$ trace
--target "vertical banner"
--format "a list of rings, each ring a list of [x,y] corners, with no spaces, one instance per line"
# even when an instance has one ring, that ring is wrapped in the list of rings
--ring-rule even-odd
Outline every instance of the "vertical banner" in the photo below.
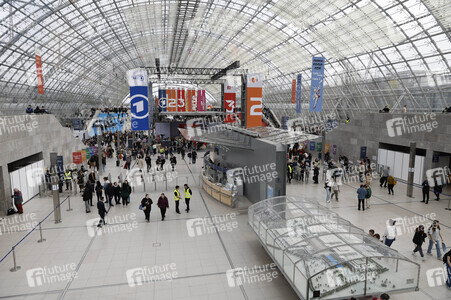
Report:
[[[148,86],[147,71],[144,69],[135,69],[127,71],[127,76],[130,88],[131,119],[131,127],[132,131],[149,130],[149,107],[148,90]]]
[[[82,162],[82,155],[80,151],[76,152],[73,152],[73,163],[76,164],[81,164]]]
[[[197,95],[196,97],[197,91],[195,90],[191,90],[191,100],[190,98],[191,106],[191,110],[192,112],[196,112],[197,110]]]
[[[158,104],[162,111],[166,112],[167,110],[167,95],[166,90],[159,90],[159,102]]]
[[[153,102],[154,104],[153,96],[153,92],[152,83],[150,82],[148,83],[149,101],[149,120],[150,124],[153,124]]]
[[[167,89],[166,94],[167,92],[167,111],[170,112],[176,112],[177,110],[177,99],[176,90],[174,89]]]
[[[202,100],[202,111],[206,111],[206,90],[202,90],[201,92]]]
[[[262,96],[263,78],[263,74],[259,73],[254,74],[247,74],[247,85],[246,120],[246,128],[250,128],[260,126],[262,126]]]
[[[293,79],[292,82],[292,90],[291,103],[293,104],[295,103],[296,95],[296,79]]]
[[[360,157],[361,159],[365,159],[367,155],[367,148],[366,146],[362,146],[361,149],[360,153]]]
[[[181,90],[179,89],[177,89],[177,112],[181,112],[182,111],[181,109],[182,99]]]
[[[192,110],[192,100],[191,102],[192,96],[192,90],[187,90],[186,93],[186,110],[187,112],[191,112]]]
[[[297,114],[301,113],[301,91],[302,87],[301,84],[302,76],[303,75],[299,74],[297,76],[296,94],[296,112]]]
[[[38,49],[36,49],[35,54],[36,63],[37,73],[37,77],[38,93],[40,94],[44,94],[44,83],[43,79],[42,62],[40,52]]]
[[[322,111],[322,106],[323,98],[322,100],[323,92],[324,71],[325,57],[313,57],[312,62],[311,90],[310,95],[310,111]]]
[[[186,111],[185,106],[186,106],[185,101],[185,90],[183,89],[181,90],[180,91],[180,96],[178,100],[178,111],[183,112],[185,112]]]
[[[310,145],[309,149],[310,151],[314,151],[315,149],[315,147],[316,143],[312,141],[311,143],[310,141]]]
[[[228,84],[229,83],[224,83],[224,104],[225,112],[228,113],[232,113],[235,111],[236,103],[236,87]]]
[[[317,146],[316,150],[318,151],[316,152],[321,152],[322,150],[322,142],[317,142],[316,146]]]
[[[197,111],[198,111],[202,112],[206,110],[206,103],[205,94],[205,90],[198,90],[197,95]]]
[[[337,145],[333,145],[333,149],[332,147],[333,151],[332,151],[335,156],[337,153]]]
[[[328,153],[330,150],[330,144],[325,144],[325,153]]]
[[[64,169],[63,156],[57,156],[56,165],[57,169],[57,173],[59,174],[64,173],[65,170]]]

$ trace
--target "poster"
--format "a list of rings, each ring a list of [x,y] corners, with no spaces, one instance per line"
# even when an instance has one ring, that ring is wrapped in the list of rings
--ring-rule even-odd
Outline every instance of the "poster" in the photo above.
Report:
[[[291,103],[293,104],[295,103],[296,95],[296,79],[293,79],[292,82],[292,88]]]
[[[247,96],[246,123],[246,128],[250,128],[260,126],[262,126],[262,96],[263,78],[263,74],[258,73],[254,74],[247,74]]]
[[[316,150],[315,149],[315,147],[316,143],[314,142],[310,142],[310,146],[309,150],[312,151]]]
[[[36,63],[37,73],[37,77],[38,93],[40,94],[44,94],[44,82],[43,77],[42,62],[40,52],[38,49],[36,49],[35,54]]]
[[[310,111],[322,111],[323,91],[324,72],[325,58],[323,57],[313,57],[312,62],[311,90],[310,93]]]
[[[302,86],[301,85],[302,75],[300,74],[298,74],[297,77],[296,95],[296,113],[299,114],[301,113],[301,90]]]
[[[76,164],[81,164],[82,162],[82,155],[80,151],[76,152],[73,152],[73,163]]]
[[[131,117],[131,127],[132,131],[149,130],[149,107],[148,90],[148,86],[147,71],[144,69],[134,69],[127,72],[127,76],[130,88],[130,95]]]

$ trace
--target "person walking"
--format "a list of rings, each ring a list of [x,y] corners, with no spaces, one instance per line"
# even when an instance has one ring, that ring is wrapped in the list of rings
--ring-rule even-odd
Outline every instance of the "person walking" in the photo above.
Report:
[[[91,197],[92,199],[92,194],[87,187],[82,187],[81,191],[82,195],[82,199],[83,199],[85,205],[85,209],[86,213],[91,213],[90,208],[89,201]]]
[[[171,153],[170,162],[172,169],[173,172],[175,170],[175,166],[177,163],[176,157],[172,154]]]
[[[291,162],[289,162],[287,166],[287,171],[288,183],[292,184],[291,183],[292,178],[293,180],[293,166]]]
[[[444,261],[447,272],[447,277],[446,284],[448,289],[451,290],[451,250],[445,254],[443,258],[443,263]]]
[[[192,163],[195,164],[196,162],[197,156],[197,152],[193,149],[192,153],[191,154]]]
[[[365,195],[366,201],[366,208],[369,209],[370,207],[370,201],[372,194],[372,190],[370,186],[370,184],[366,184],[366,197]]]
[[[179,186],[177,185],[174,191],[174,197],[175,205],[175,209],[177,214],[180,214],[179,207],[179,200],[181,199],[180,195]]]
[[[389,175],[387,179],[388,191],[389,196],[390,194],[394,195],[394,191],[393,189],[396,184],[396,181],[394,177],[390,175]]]
[[[386,227],[384,235],[385,245],[389,247],[391,247],[392,243],[396,240],[397,234],[397,228],[395,227],[396,221],[397,220],[389,219],[387,224]]]
[[[88,181],[92,184],[95,185],[96,183],[96,177],[94,171],[92,170],[88,177]]]
[[[427,236],[425,232],[424,231],[424,227],[425,226],[421,225],[420,226],[416,228],[414,236],[412,241],[415,245],[416,246],[412,253],[413,256],[416,256],[416,252],[419,252],[421,257],[422,259],[423,257],[423,261],[425,260],[422,248],[422,244],[424,243],[425,239]]]
[[[330,203],[330,199],[332,183],[331,180],[332,179],[328,180],[324,183],[324,187],[326,191],[326,203]]]
[[[422,188],[423,200],[421,202],[428,204],[429,200],[429,196],[430,188],[428,178],[426,177],[422,184]]]
[[[433,191],[436,197],[436,199],[434,200],[439,201],[440,199],[440,195],[442,192],[442,185],[439,185],[435,179],[434,182],[434,186]]]
[[[16,188],[13,189],[14,192],[12,196],[14,204],[17,209],[19,214],[23,214],[23,199],[22,194],[20,190]]]
[[[143,199],[142,199],[141,203],[142,209],[145,215],[145,220],[146,218],[147,222],[150,222],[150,218],[151,206],[153,203],[153,202],[149,195],[147,193]]]
[[[383,169],[382,174],[380,181],[380,187],[387,187],[387,180],[389,175],[390,169],[390,167],[387,167]]]
[[[64,172],[65,181],[66,185],[66,191],[70,190],[68,189],[72,190],[72,174],[71,170],[66,169]]]
[[[148,173],[151,167],[151,158],[149,154],[147,154],[145,159],[147,168],[147,171]]]
[[[106,166],[106,156],[104,155],[102,155],[101,161],[102,159],[102,164],[103,172],[105,172]]]
[[[440,239],[443,244],[443,238],[440,231],[440,225],[438,220],[434,220],[432,225],[431,226],[428,230],[429,244],[427,252],[428,255],[432,256],[432,249],[434,244],[436,247],[437,255],[437,259],[441,260],[441,246]]]
[[[113,201],[114,193],[113,185],[108,181],[105,188],[105,195],[106,195],[109,206],[112,207],[114,206],[112,202]]]
[[[318,184],[319,172],[319,168],[316,164],[313,171],[313,178],[314,184]]]
[[[138,156],[138,158],[136,162],[137,165],[140,171],[141,173],[144,166],[144,162],[141,156]]]
[[[120,204],[120,195],[121,189],[117,182],[114,182],[113,187],[113,194],[115,202],[116,205]]]
[[[98,225],[96,226],[98,227],[102,227],[102,224],[106,226],[105,217],[107,214],[108,213],[105,207],[104,201],[104,197],[101,197],[99,201],[97,203],[98,212],[101,220],[100,220]]]
[[[100,182],[101,181],[97,181],[95,188],[96,195],[97,197],[97,201],[101,201],[100,200],[102,196],[102,192],[103,188]]]
[[[358,210],[360,211],[362,205],[363,212],[365,209],[365,203],[364,203],[366,196],[366,190],[364,186],[365,185],[360,185],[360,187],[357,191],[358,197]]]
[[[124,206],[128,206],[129,202],[128,199],[131,193],[131,189],[130,185],[129,185],[127,180],[126,179],[122,185],[120,194],[121,194],[122,201],[122,205]]]
[[[190,211],[190,200],[192,195],[192,191],[187,184],[184,184],[184,188],[185,200],[186,207],[185,211],[188,212]]]
[[[337,201],[339,201],[338,196],[340,191],[338,181],[337,183],[337,178],[335,178],[333,182],[332,190],[333,194],[332,195],[332,200],[335,195],[336,202]]]
[[[166,211],[169,207],[169,203],[167,198],[164,193],[162,193],[158,200],[157,205],[160,209],[162,219],[160,220],[163,221],[164,221]]]
[[[180,155],[181,153],[182,160],[185,160],[185,150],[183,146],[180,150]]]

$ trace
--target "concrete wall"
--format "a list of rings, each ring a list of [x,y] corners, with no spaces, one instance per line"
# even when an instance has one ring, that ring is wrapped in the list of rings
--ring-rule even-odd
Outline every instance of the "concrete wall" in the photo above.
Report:
[[[8,170],[8,163],[42,152],[44,160],[45,167],[50,167],[50,153],[55,152],[63,156],[64,164],[72,163],[72,152],[85,148],[81,140],[74,138],[70,129],[62,126],[53,115],[16,115],[18,116],[4,117],[0,117],[0,154],[0,159],[1,173],[0,180],[0,213],[5,211],[11,207],[11,191],[10,180]]]
[[[439,164],[432,164],[433,151],[437,151],[447,153],[451,153],[451,116],[446,114],[436,114],[418,115],[410,114],[404,115],[400,114],[368,113],[362,113],[352,118],[349,124],[345,124],[341,123],[337,128],[327,134],[326,139],[326,143],[330,144],[331,150],[333,144],[338,145],[337,155],[331,155],[332,158],[337,158],[341,154],[347,155],[351,161],[356,161],[360,156],[360,150],[361,146],[367,146],[367,155],[370,159],[378,154],[379,143],[384,143],[409,147],[411,141],[415,141],[417,148],[425,149],[426,151],[424,170],[449,164],[449,160],[441,159]],[[407,121],[415,121],[415,117],[418,122],[411,122],[415,125],[428,124],[435,126],[430,132],[426,131],[414,132],[407,132],[394,124],[390,124],[394,118],[403,118],[407,116]],[[396,134],[395,136],[389,136],[389,130]],[[407,126],[412,129],[411,124]],[[421,129],[428,129],[424,127]]]
[[[253,203],[266,199],[267,185],[271,186],[273,189],[274,196],[285,195],[286,191],[286,149],[284,146],[253,138],[247,137],[243,140],[243,144],[249,145],[252,150],[232,147],[227,145],[228,150],[224,150],[224,147],[219,147],[219,155],[215,155],[215,163],[221,162],[221,166],[229,169],[238,168],[246,168],[245,173],[248,180],[244,186],[244,195]],[[268,176],[263,180],[256,180],[255,174],[261,178]],[[259,168],[256,174],[253,168]],[[273,176],[273,172],[277,172],[277,176]],[[273,163],[274,169],[270,168]],[[232,135],[237,133],[231,132]]]

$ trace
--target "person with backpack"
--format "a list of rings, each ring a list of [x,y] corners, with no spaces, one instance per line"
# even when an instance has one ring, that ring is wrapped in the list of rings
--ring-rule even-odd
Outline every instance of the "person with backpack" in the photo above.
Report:
[[[372,194],[372,190],[370,186],[370,184],[366,184],[366,197],[365,195],[366,203],[366,208],[369,209],[370,207],[370,201]]]
[[[389,219],[386,228],[384,236],[385,244],[386,246],[391,247],[392,243],[396,240],[397,234],[397,229],[395,225],[397,220]]]
[[[390,175],[389,176],[387,179],[388,192],[389,196],[390,194],[394,195],[394,193],[393,189],[397,182],[396,181],[394,177]]]
[[[414,236],[412,240],[416,247],[415,248],[412,253],[413,256],[416,256],[416,252],[419,252],[424,261],[425,261],[423,252],[422,247],[423,242],[424,244],[425,239],[427,236],[425,232],[424,231],[424,227],[425,226],[421,225],[420,226],[416,228]]]
[[[358,210],[360,211],[362,205],[363,212],[365,209],[365,203],[364,203],[367,192],[364,186],[365,185],[360,185],[360,187],[361,188],[357,189],[358,199]]]
[[[429,243],[428,249],[427,252],[428,255],[432,256],[432,248],[434,244],[436,247],[437,255],[437,259],[441,260],[441,249],[440,251],[441,246],[439,238],[443,244],[443,237],[441,236],[440,229],[439,221],[438,220],[434,220],[432,225],[431,226],[428,231]]]
[[[145,215],[145,218],[147,222],[150,222],[151,204],[152,206],[153,202],[149,195],[150,194],[146,194],[144,198],[142,199],[141,204],[142,209]]]

